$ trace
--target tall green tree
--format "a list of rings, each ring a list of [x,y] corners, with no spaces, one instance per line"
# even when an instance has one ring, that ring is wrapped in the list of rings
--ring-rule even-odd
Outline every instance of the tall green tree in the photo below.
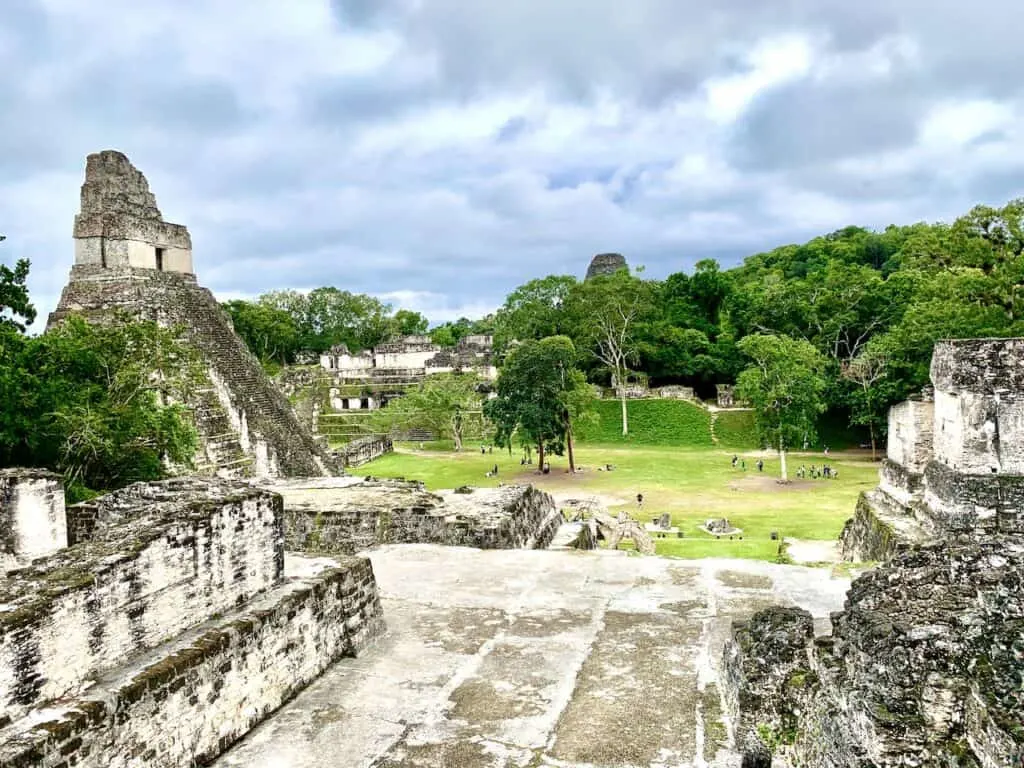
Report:
[[[262,361],[274,361],[283,365],[292,362],[296,353],[299,349],[299,331],[293,316],[285,310],[266,304],[238,300],[228,302],[223,305],[230,316],[235,330],[255,356]]]
[[[524,445],[537,446],[540,468],[544,466],[546,452],[560,455],[569,448],[569,472],[575,472],[572,437],[573,422],[585,414],[589,400],[585,378],[576,366],[577,354],[571,339],[564,336],[555,336],[536,341],[528,341],[513,347],[500,371],[496,385],[497,397],[484,403],[484,413],[496,429],[496,445],[509,447],[516,434]]]
[[[431,431],[442,439],[452,439],[456,451],[461,451],[468,430],[478,430],[482,428],[482,411],[481,380],[476,376],[466,373],[442,373],[428,376],[415,388],[406,393],[403,397],[390,401],[387,406],[375,412],[373,418],[375,428],[384,432],[389,432],[397,428],[407,429],[420,428]]]
[[[570,296],[571,312],[580,339],[593,356],[609,372],[620,401],[623,437],[628,434],[628,415],[626,403],[627,384],[633,365],[639,358],[637,328],[651,308],[654,297],[651,284],[631,275],[624,269],[613,274],[598,276],[577,285]]]
[[[562,334],[568,335],[570,329],[566,309],[566,303],[572,291],[578,284],[575,277],[564,275],[553,275],[532,280],[516,288],[508,297],[495,316],[495,349],[501,354],[512,341],[538,340],[551,336]]]
[[[12,269],[0,263],[0,326],[7,326],[22,331],[35,320],[36,314],[34,306],[30,303],[26,283],[29,272],[30,264],[28,260],[19,259]],[[6,239],[4,235],[0,235],[0,242]]]
[[[788,481],[786,457],[791,448],[814,440],[816,419],[824,411],[825,405],[823,398],[826,386],[824,375],[825,359],[809,342],[783,336],[758,334],[746,337],[739,342],[739,349],[751,360],[751,364],[738,378],[736,392],[738,397],[750,403],[754,410],[757,430],[764,443],[777,449],[780,457],[782,481]]]

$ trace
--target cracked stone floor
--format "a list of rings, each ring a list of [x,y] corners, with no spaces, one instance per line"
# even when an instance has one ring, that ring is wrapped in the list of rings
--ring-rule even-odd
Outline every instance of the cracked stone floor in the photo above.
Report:
[[[216,762],[217,768],[520,768],[579,766],[635,768],[740,766],[729,746],[729,724],[723,715],[719,679],[721,651],[732,621],[773,603],[803,606],[818,619],[819,631],[828,631],[828,613],[841,607],[849,582],[823,570],[739,560],[688,561],[627,556],[623,553],[469,549],[424,545],[397,545],[371,552],[389,632],[360,658],[342,660]]]

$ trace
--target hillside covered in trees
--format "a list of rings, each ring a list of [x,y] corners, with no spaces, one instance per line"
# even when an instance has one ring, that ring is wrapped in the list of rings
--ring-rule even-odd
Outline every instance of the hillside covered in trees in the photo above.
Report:
[[[952,223],[893,225],[880,232],[852,226],[797,245],[786,245],[748,257],[739,267],[723,269],[713,260],[698,261],[692,273],[679,272],[657,281],[626,273],[585,281],[566,275],[541,276],[515,289],[495,314],[476,320],[462,319],[429,330],[437,343],[453,343],[468,333],[493,333],[499,358],[515,342],[564,334],[582,354],[582,366],[591,382],[608,383],[614,373],[643,372],[654,385],[677,383],[692,386],[706,398],[714,394],[714,384],[734,382],[751,361],[738,344],[744,337],[764,333],[808,342],[826,359],[824,403],[831,417],[882,432],[887,407],[926,386],[933,342],[941,338],[1024,335],[1022,284],[1024,276],[1024,200],[1015,200],[1000,208],[978,206]],[[289,363],[301,349],[320,351],[342,342],[357,350],[403,334],[427,331],[427,320],[417,313],[393,309],[373,298],[324,287],[305,295],[293,291],[269,293],[252,302],[227,303],[240,333],[263,360]]]

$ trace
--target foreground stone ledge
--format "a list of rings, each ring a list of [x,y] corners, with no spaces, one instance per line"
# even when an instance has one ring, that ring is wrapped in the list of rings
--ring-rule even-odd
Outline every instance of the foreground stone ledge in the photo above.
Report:
[[[143,765],[181,766],[206,765],[340,658],[358,655],[384,631],[380,604],[371,562],[356,556],[331,563],[312,563],[321,572],[287,583],[251,603],[244,611],[213,621],[160,648],[133,665],[106,676],[80,697],[60,702],[0,731],[0,767],[76,765],[85,768]]]
[[[96,539],[71,547],[11,573],[0,582],[0,717],[9,721],[48,701],[77,692],[97,674],[122,664],[129,655],[153,647],[220,612],[228,611],[281,582],[283,561],[280,497],[240,484],[223,482],[173,481],[165,483],[139,484],[91,503]]]
[[[802,611],[771,609],[755,616],[748,626],[737,625],[724,653],[731,707],[737,723],[737,739],[751,767],[768,766],[763,756],[774,749],[796,764],[823,768],[901,768],[905,766],[973,766],[983,768],[1009,768],[1024,764],[1024,564],[1024,540],[999,535],[979,543],[961,535],[943,543],[914,548],[853,582],[843,611],[832,615],[833,634],[812,640],[807,631],[811,618]]]

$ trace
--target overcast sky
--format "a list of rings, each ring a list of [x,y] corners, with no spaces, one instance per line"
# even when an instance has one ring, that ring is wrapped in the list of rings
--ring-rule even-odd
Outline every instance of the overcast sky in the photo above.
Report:
[[[980,202],[999,204],[1024,193],[1024,80],[1021,76],[1022,0],[504,0],[0,0],[0,209],[0,260],[32,259],[32,294],[43,317],[54,305],[72,262],[71,229],[88,152],[120,149],[146,174],[165,219],[191,229],[198,280],[223,299],[327,285],[374,294],[439,321],[491,311],[515,285],[553,272],[582,275],[593,253],[617,250],[658,278],[712,256],[731,266],[746,255],[843,227],[948,219]]]

